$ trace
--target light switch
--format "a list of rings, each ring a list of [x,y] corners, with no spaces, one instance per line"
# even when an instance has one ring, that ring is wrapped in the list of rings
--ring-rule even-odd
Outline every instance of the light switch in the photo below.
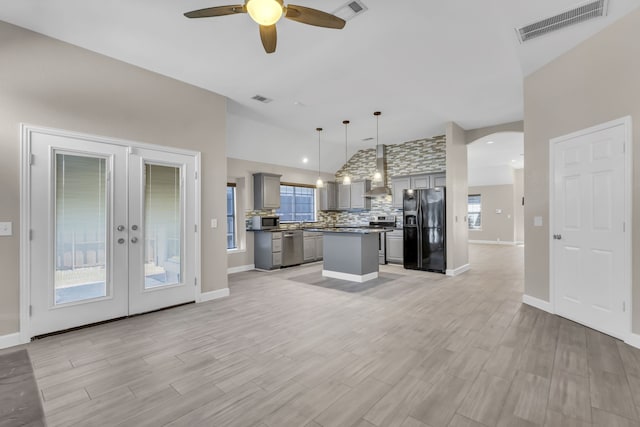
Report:
[[[535,216],[534,219],[534,226],[539,227],[543,226],[543,220],[541,216]]]
[[[12,222],[0,222],[0,236],[12,236]]]
[[[218,227],[218,222],[216,218],[212,218],[211,221],[211,228],[214,229]]]

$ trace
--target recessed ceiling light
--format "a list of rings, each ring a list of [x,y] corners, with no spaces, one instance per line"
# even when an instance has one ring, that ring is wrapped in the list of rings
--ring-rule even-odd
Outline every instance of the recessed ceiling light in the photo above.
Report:
[[[513,162],[516,162],[516,160],[514,159],[510,160]]]
[[[487,141],[487,144],[492,144],[495,142],[493,141]]]
[[[305,107],[307,106],[303,103],[299,101],[294,101],[294,103],[293,104],[300,107]]]
[[[307,162],[308,164],[309,159],[305,157],[305,158],[302,159],[302,162],[306,164]]]

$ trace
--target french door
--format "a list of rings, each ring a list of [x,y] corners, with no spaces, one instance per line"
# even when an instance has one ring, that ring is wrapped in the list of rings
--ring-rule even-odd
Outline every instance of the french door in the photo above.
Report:
[[[29,256],[30,312],[30,335],[34,336],[170,306],[195,300],[196,254],[196,155],[173,152],[161,147],[133,147],[82,136],[32,132],[28,142],[31,155],[29,169],[30,232]]]

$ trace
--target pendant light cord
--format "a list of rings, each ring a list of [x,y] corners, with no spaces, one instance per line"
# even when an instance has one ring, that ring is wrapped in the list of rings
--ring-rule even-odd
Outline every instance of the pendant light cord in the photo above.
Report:
[[[320,180],[320,175],[321,161],[320,157],[321,153],[320,146],[320,132],[324,129],[320,128],[315,129],[318,131],[318,177]]]

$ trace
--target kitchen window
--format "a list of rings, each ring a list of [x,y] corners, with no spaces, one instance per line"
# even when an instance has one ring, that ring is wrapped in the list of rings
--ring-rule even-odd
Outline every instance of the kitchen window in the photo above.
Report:
[[[237,249],[237,243],[236,239],[237,235],[236,218],[236,185],[233,183],[228,183],[227,186],[227,249]]]
[[[471,230],[481,230],[482,220],[481,195],[477,194],[478,195],[468,195],[468,228]]]
[[[280,217],[281,222],[315,221],[315,217],[316,213],[315,208],[315,187],[297,184],[282,184],[280,187],[280,207],[276,212]]]

